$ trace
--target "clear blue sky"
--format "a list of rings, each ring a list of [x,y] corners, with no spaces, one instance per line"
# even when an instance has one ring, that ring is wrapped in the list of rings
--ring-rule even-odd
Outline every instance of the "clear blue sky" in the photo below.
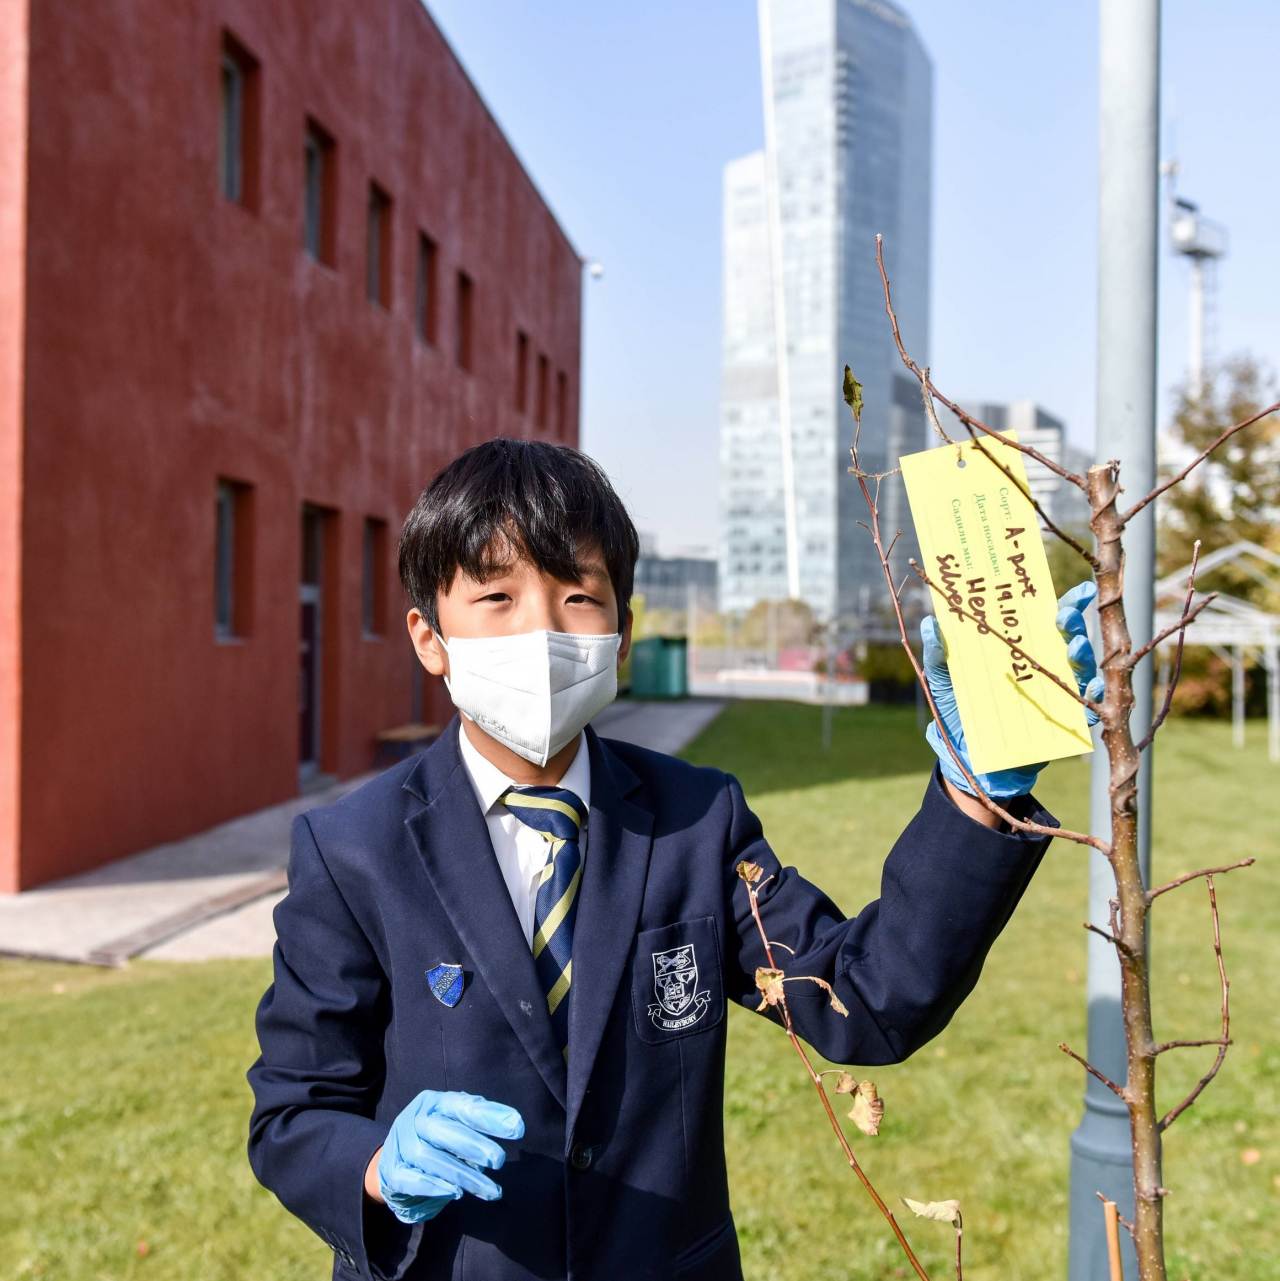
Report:
[[[656,534],[662,552],[715,543],[720,302],[720,183],[723,163],[763,143],[753,0],[428,0],[428,5],[580,252],[605,264],[603,280],[585,280],[583,447],[605,466],[630,504],[640,529]],[[1094,417],[1097,0],[906,0],[935,64],[935,185],[932,362],[937,382],[960,397],[1035,400],[1067,420],[1072,437],[1091,447]],[[1280,361],[1280,112],[1274,72],[1280,61],[1280,16],[1274,0],[1166,0],[1164,11],[1165,155],[1174,141],[1182,164],[1180,190],[1229,227],[1232,252],[1219,271],[1219,352],[1249,350],[1275,367]],[[1187,335],[1185,266],[1166,255],[1162,263],[1161,387],[1165,393],[1183,378]]]

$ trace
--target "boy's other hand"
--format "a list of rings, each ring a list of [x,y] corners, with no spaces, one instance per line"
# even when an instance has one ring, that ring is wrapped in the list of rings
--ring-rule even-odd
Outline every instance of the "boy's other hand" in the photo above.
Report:
[[[1069,590],[1060,600],[1056,623],[1068,646],[1068,657],[1081,694],[1097,702],[1103,695],[1103,679],[1098,675],[1094,652],[1087,636],[1083,613],[1097,594],[1093,581],[1086,581]],[[973,773],[946,658],[945,646],[936,619],[927,616],[922,623],[923,665],[933,699],[947,735],[969,772]],[[1044,763],[1043,762],[975,776],[979,785],[992,800],[1004,800],[1030,792]],[[939,758],[941,772],[954,799],[954,790],[973,797],[973,790],[954,760],[935,723],[931,721],[926,732],[927,740]],[[1089,725],[1096,724],[1098,717],[1092,710],[1086,710]]]
[[[399,1220],[411,1225],[434,1218],[450,1202],[469,1192],[485,1200],[498,1200],[502,1189],[480,1169],[499,1169],[507,1158],[504,1149],[490,1138],[520,1139],[526,1130],[517,1110],[468,1093],[428,1091],[420,1093],[395,1119],[385,1143],[371,1161],[365,1177],[366,1191],[376,1200],[384,1201]]]

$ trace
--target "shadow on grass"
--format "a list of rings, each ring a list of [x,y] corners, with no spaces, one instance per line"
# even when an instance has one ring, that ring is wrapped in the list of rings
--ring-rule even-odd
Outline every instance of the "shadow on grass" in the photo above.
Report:
[[[859,778],[879,778],[927,774],[936,758],[926,743],[913,706],[871,706],[836,709],[833,714],[831,747],[822,746],[822,708],[798,703],[758,701],[730,702],[724,712],[680,754],[694,764],[713,766],[735,775],[749,796],[802,789]]]

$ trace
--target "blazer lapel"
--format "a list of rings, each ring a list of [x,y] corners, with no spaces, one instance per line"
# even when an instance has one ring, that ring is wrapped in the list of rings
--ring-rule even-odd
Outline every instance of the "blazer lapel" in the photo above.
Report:
[[[457,718],[422,758],[403,786],[425,803],[422,809],[405,821],[435,889],[453,925],[485,983],[560,1106],[566,1104],[566,1071],[531,955],[490,841],[488,830],[457,747],[458,722]]]
[[[568,1112],[565,1144],[569,1143],[632,944],[643,899],[652,842],[653,814],[626,799],[640,785],[637,776],[587,728],[586,734],[591,757],[591,798],[586,854],[573,942],[574,963],[569,1031]]]

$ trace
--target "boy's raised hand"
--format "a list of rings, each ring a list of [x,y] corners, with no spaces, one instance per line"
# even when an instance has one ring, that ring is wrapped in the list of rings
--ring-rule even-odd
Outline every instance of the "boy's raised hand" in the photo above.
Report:
[[[1068,646],[1068,657],[1081,694],[1097,702],[1103,695],[1103,678],[1098,675],[1095,655],[1087,635],[1083,612],[1096,597],[1096,584],[1085,580],[1059,598],[1056,623]],[[935,618],[927,616],[922,622],[923,665],[933,699],[948,737],[969,770],[973,773],[946,658],[946,649]],[[991,800],[1002,800],[1030,793],[1044,762],[974,776]],[[973,791],[955,762],[934,721],[926,729],[926,739],[939,758],[941,774],[955,787],[971,795]],[[1090,725],[1096,724],[1098,716],[1087,708],[1086,717]]]
[[[399,1220],[411,1225],[434,1218],[448,1203],[469,1192],[487,1201],[501,1198],[501,1188],[480,1169],[499,1169],[507,1158],[503,1148],[487,1136],[515,1140],[524,1136],[524,1122],[516,1109],[465,1093],[426,1090],[420,1093],[395,1119],[377,1161],[378,1188],[384,1201]]]
[[[1093,581],[1086,580],[1065,593],[1058,601],[1059,608],[1055,621],[1060,633],[1068,642],[1068,658],[1082,695],[1094,702],[1100,702],[1104,694],[1104,679],[1098,674],[1095,654],[1088,636],[1083,612],[1096,599],[1097,587]],[[1086,709],[1086,720],[1091,727],[1097,724],[1100,716],[1091,709]]]

